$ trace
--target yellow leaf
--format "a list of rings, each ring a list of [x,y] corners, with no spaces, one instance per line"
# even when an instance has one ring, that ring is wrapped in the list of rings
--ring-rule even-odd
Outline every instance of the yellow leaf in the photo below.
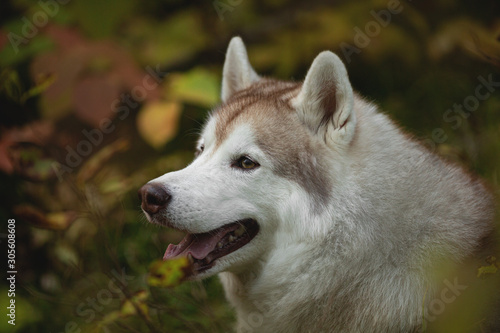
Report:
[[[181,112],[181,105],[176,102],[164,102],[154,101],[143,106],[138,115],[137,124],[139,132],[144,140],[154,148],[159,148],[169,141],[174,138],[177,133],[180,114]]]
[[[164,261],[160,260],[155,261],[150,265],[149,269],[148,284],[154,287],[174,287],[182,283],[185,278],[190,272],[190,265],[189,261],[187,257],[180,257],[173,259]]]
[[[76,212],[70,211],[66,211],[62,212],[57,212],[49,213],[45,216],[50,226],[52,226],[52,229],[63,230],[67,228],[73,223],[77,216]]]
[[[485,277],[489,275],[497,273],[497,272],[500,268],[500,262],[496,260],[498,259],[497,258],[493,256],[488,256],[485,261],[490,265],[488,266],[481,266],[478,270],[477,276],[478,278],[483,277]]]
[[[482,277],[486,277],[487,275],[494,274],[498,271],[498,268],[493,264],[492,264],[488,266],[481,266],[478,270],[477,276],[478,278]]]
[[[137,309],[145,315],[148,316],[148,308],[146,302],[148,295],[147,291],[143,290],[133,295],[130,299],[125,300],[121,308],[120,313],[121,317],[125,317],[137,314]]]
[[[142,290],[132,295],[122,303],[120,310],[113,311],[108,313],[100,320],[96,324],[91,331],[96,333],[101,332],[108,332],[107,326],[115,322],[128,317],[138,314],[138,310],[143,315],[149,320],[148,308],[146,302],[148,295],[148,291]]]

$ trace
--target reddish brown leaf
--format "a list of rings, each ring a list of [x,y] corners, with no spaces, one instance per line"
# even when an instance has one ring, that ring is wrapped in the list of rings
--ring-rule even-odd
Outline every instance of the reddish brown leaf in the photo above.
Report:
[[[84,38],[76,30],[67,27],[63,27],[53,24],[49,24],[44,31],[45,35],[51,38],[61,50],[70,50],[76,46],[85,42]]]
[[[7,33],[2,30],[0,30],[0,50],[2,50],[8,43],[8,38]]]
[[[8,174],[11,174],[14,170],[14,165],[9,154],[9,147],[14,143],[9,136],[4,134],[0,139],[0,170]]]
[[[10,150],[12,146],[13,146],[20,142],[29,142],[41,145],[45,144],[53,132],[53,124],[46,121],[42,121],[29,124],[21,128],[14,128],[5,130],[0,138],[0,170],[10,174],[14,171],[15,164],[12,158]]]
[[[115,114],[112,107],[114,101],[119,99],[120,90],[118,85],[107,76],[101,75],[99,76],[90,76],[80,81],[76,84],[73,99],[73,103],[75,110],[76,116],[83,121],[97,128],[102,120],[107,118],[112,119]]]
[[[53,119],[57,119],[65,115],[72,110],[72,98],[74,86],[77,79],[81,72],[85,67],[87,56],[81,52],[81,48],[77,48],[66,55],[62,52],[58,52],[43,54],[35,58],[31,65],[31,76],[35,82],[40,76],[51,75],[55,76],[55,80],[51,86],[42,94],[41,103],[42,115],[46,118]]]
[[[45,118],[58,119],[75,109],[78,117],[82,120],[94,126],[98,126],[101,119],[113,116],[112,105],[122,90],[128,91],[138,102],[159,99],[162,94],[158,77],[153,77],[147,72],[139,68],[133,58],[121,47],[109,41],[91,42],[84,40],[78,35],[73,32],[51,26],[47,33],[57,41],[59,48],[53,52],[44,54],[35,58],[31,67],[31,75],[34,80],[41,75],[55,75],[55,82],[42,94],[41,103],[42,113]]]

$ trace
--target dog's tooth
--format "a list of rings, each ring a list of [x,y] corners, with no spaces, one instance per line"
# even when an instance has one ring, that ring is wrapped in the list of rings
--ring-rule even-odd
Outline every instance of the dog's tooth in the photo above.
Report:
[[[223,247],[223,243],[222,242],[218,242],[217,245],[217,246],[219,249]]]
[[[236,237],[240,237],[245,231],[245,227],[242,225],[240,225],[234,232],[234,233]]]
[[[232,235],[230,235],[229,238],[229,242],[234,242],[232,241],[236,240],[236,237]]]
[[[194,263],[194,259],[192,255],[190,254],[192,253],[188,253],[187,257],[190,263]]]

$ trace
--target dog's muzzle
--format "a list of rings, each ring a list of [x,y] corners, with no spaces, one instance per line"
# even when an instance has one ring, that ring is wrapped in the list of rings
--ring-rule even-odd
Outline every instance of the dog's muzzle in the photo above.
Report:
[[[148,217],[150,222],[173,228],[187,233],[183,240],[177,245],[173,244],[168,245],[163,258],[165,260],[169,260],[180,257],[185,257],[189,258],[190,268],[189,276],[196,275],[213,267],[219,259],[236,251],[251,241],[259,233],[259,225],[255,219],[248,217],[225,223],[214,223],[213,229],[202,232],[194,232],[183,228],[178,225],[172,227],[167,217],[167,212],[169,203],[172,199],[172,194],[168,189],[158,183],[152,182],[142,186],[138,192],[139,199],[141,200],[141,207]]]

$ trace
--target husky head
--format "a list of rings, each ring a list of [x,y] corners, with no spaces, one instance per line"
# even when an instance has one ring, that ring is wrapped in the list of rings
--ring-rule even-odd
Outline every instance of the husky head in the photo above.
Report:
[[[188,256],[192,264],[193,277],[200,278],[224,271],[243,273],[259,261],[263,261],[281,246],[317,240],[333,227],[324,223],[324,214],[332,214],[328,208],[336,186],[342,186],[342,157],[354,139],[356,120],[353,108],[353,93],[345,67],[339,58],[331,52],[321,52],[312,64],[303,83],[285,82],[259,77],[250,65],[244,44],[239,37],[234,37],[229,45],[223,70],[221,105],[214,110],[205,125],[197,145],[197,156],[191,164],[182,170],[166,174],[151,181],[142,187],[139,193],[142,203],[142,208],[150,222],[185,231],[188,235],[177,245],[169,244],[164,256],[164,260],[180,256]]]

